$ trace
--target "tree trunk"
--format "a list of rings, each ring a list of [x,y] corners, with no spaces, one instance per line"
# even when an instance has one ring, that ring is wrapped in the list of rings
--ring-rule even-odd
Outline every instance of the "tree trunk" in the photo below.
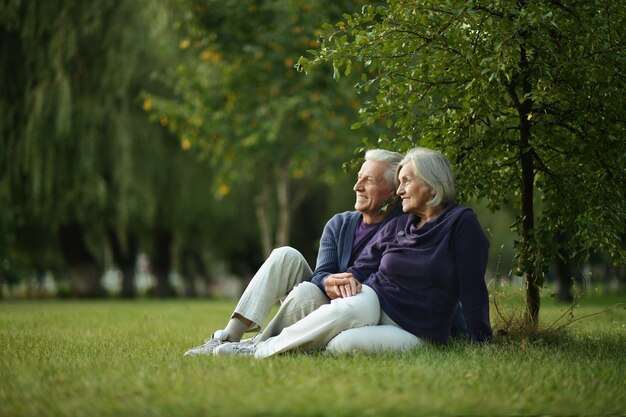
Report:
[[[173,236],[171,230],[158,229],[155,233],[153,240],[154,244],[152,262],[153,272],[157,280],[156,287],[154,291],[154,295],[159,298],[174,297],[174,290],[170,284],[169,280],[169,276],[171,269],[171,249],[173,241]]]
[[[59,232],[60,248],[67,266],[74,296],[84,298],[103,297],[106,293],[100,283],[101,271],[94,257],[87,246],[84,237],[82,225],[76,224],[69,224],[60,227]]]
[[[180,251],[179,258],[179,268],[182,278],[184,285],[182,293],[182,297],[196,297],[197,293],[195,284],[196,274],[195,267],[193,264],[193,260],[192,256],[191,249],[187,247]]]
[[[276,234],[276,240],[275,245],[276,247],[285,246],[289,244],[291,217],[291,212],[292,208],[290,198],[289,187],[290,181],[287,168],[285,168],[280,170],[279,174],[277,194],[278,206],[278,220]]]
[[[203,295],[208,295],[209,293],[208,289],[211,283],[211,279],[202,256],[195,247],[187,246],[180,253],[180,267],[185,285],[183,292],[183,297],[195,297],[199,295],[196,287],[196,283],[199,278],[204,283],[205,291],[200,294]]]
[[[559,248],[556,255],[555,261],[554,261],[556,273],[556,278],[558,285],[558,299],[563,302],[571,303],[573,300],[573,294],[574,278],[571,272],[568,255],[564,250]],[[561,232],[555,236],[556,243],[560,246],[563,244],[566,238]]]
[[[135,264],[138,252],[138,247],[136,235],[130,231],[126,232],[125,246],[123,245],[116,231],[111,228],[107,228],[107,235],[115,264],[122,273],[122,285],[120,295],[123,298],[131,299],[136,297],[135,276]]]
[[[273,192],[271,185],[265,185],[261,192],[256,198],[256,213],[261,235],[261,245],[265,259],[269,256],[272,250],[277,247],[289,245],[290,241],[291,223],[291,219],[294,208],[298,205],[298,201],[292,199],[289,188],[290,184],[290,178],[287,166],[282,166],[275,169],[276,179],[276,193],[277,215],[273,216],[273,205],[269,203]]]
[[[289,175],[289,169],[285,166],[280,166],[274,170],[276,181],[276,204],[271,204],[270,200],[274,194],[271,183],[264,186],[260,193],[256,198],[256,214],[261,234],[261,247],[263,251],[263,255],[266,259],[274,248],[289,245],[291,229],[291,214],[297,202],[292,200],[289,189],[290,182]],[[274,213],[275,209],[279,212]]]
[[[560,252],[556,257],[555,262],[556,276],[558,284],[558,299],[563,302],[571,303],[573,300],[572,288],[573,286],[573,277],[566,259],[562,258],[562,254]]]
[[[255,201],[256,204],[255,211],[259,225],[261,244],[263,255],[265,259],[269,256],[274,247],[274,243],[272,237],[272,229],[268,206],[269,197],[271,190],[269,185],[264,185],[260,194],[256,196]]]
[[[535,262],[533,262],[534,218],[534,177],[533,151],[530,144],[531,132],[532,101],[529,97],[532,90],[532,85],[528,75],[530,70],[526,50],[523,43],[520,48],[520,68],[522,75],[522,82],[523,98],[519,101],[520,133],[521,186],[522,238],[521,259],[527,284],[526,301],[528,322],[532,328],[537,328],[539,320],[540,298],[537,272]]]

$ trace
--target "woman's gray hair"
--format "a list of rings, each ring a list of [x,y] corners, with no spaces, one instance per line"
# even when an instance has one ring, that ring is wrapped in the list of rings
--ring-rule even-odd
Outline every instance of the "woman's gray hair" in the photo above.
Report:
[[[399,186],[397,175],[398,167],[403,156],[399,153],[380,149],[371,149],[366,152],[365,157],[365,161],[371,161],[385,164],[387,168],[384,174],[384,179],[389,185],[395,189]]]
[[[455,185],[452,171],[450,163],[446,156],[439,152],[423,147],[418,147],[409,150],[400,163],[398,167],[398,173],[405,164],[411,163],[413,167],[415,175],[423,180],[429,186],[433,189],[435,196],[426,204],[436,207],[448,202],[453,202],[456,197]]]

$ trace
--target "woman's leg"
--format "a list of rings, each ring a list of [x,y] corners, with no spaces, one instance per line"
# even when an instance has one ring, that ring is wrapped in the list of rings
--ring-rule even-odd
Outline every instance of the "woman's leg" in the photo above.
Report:
[[[380,325],[349,329],[340,333],[330,341],[326,347],[327,351],[335,355],[360,352],[365,353],[404,352],[419,347],[423,342],[417,337],[401,328],[383,312]]]
[[[255,353],[255,358],[261,358],[296,349],[311,350],[322,348],[335,336],[346,329],[377,324],[380,320],[381,311],[377,295],[373,289],[364,285],[361,292],[352,297],[335,299],[328,304],[323,305],[296,323],[286,328],[278,335],[258,344]]]

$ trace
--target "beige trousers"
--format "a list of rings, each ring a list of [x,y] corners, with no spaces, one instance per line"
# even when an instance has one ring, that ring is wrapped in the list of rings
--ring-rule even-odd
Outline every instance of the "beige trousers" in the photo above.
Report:
[[[282,247],[274,250],[254,276],[246,288],[237,305],[234,312],[254,322],[247,331],[256,331],[263,329],[259,340],[265,340],[280,333],[283,328],[290,326],[316,309],[321,305],[329,302],[328,298],[316,285],[308,282],[313,272],[304,258],[296,249],[289,247]],[[281,305],[277,313],[263,330],[264,325],[274,305],[280,301]]]

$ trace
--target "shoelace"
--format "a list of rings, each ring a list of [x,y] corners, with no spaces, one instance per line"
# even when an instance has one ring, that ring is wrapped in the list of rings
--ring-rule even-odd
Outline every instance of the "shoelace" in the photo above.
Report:
[[[234,351],[239,352],[237,353],[251,354],[255,352],[256,350],[256,346],[251,344],[239,344],[235,346],[234,347]]]

